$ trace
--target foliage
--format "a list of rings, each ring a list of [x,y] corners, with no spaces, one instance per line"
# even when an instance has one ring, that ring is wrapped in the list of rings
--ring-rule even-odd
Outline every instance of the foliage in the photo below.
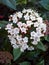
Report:
[[[46,49],[42,42],[39,42],[37,46],[37,48],[43,51],[46,51]]]
[[[1,3],[8,6],[9,7],[15,10],[16,10],[16,1],[14,0],[0,0],[0,4]]]
[[[19,65],[30,65],[30,63],[25,61],[25,62],[20,63]]]
[[[22,52],[21,53],[20,49],[13,49],[14,61],[18,59]]]
[[[46,42],[49,42],[49,35],[47,35],[44,37],[44,41],[47,41],[43,43],[42,41],[41,42],[39,42],[40,44],[38,44],[37,46],[35,46],[35,51],[29,51],[27,52],[27,50],[23,53],[19,49],[14,49],[11,46],[8,38],[7,38],[7,31],[4,30],[4,28],[7,24],[10,23],[10,22],[3,19],[3,20],[0,20],[0,27],[2,27],[2,29],[0,30],[0,43],[1,45],[0,45],[0,50],[7,51],[10,52],[13,55],[13,62],[10,62],[11,64],[8,65],[16,65],[19,64],[19,65],[46,65],[44,64],[44,58],[43,58],[44,54],[46,54],[46,50],[47,50],[45,46],[46,45]],[[36,12],[38,10],[38,11],[41,15],[45,21],[46,19],[49,20],[49,0],[0,0],[0,4],[3,4],[10,8],[10,9],[13,9],[13,11],[18,10],[20,9],[21,10],[22,8],[20,8],[20,5],[21,7],[25,7],[26,8],[26,7],[31,7],[31,8],[36,9]],[[8,15],[12,13],[7,13]],[[39,59],[43,59],[39,61]],[[17,7],[19,7],[19,9]],[[36,49],[38,49],[37,51]],[[49,27],[48,25],[47,25]],[[23,54],[25,54],[23,55]],[[24,6],[25,5],[25,6]],[[49,21],[48,21],[49,22]],[[15,63],[15,64],[14,64]]]
[[[27,4],[27,0],[16,0],[17,5],[18,5],[21,4],[19,5],[26,4]]]
[[[5,26],[10,22],[8,21],[0,21],[0,27],[5,28]]]
[[[36,65],[44,65],[44,60],[43,60],[41,61]]]
[[[49,10],[49,0],[41,0],[39,3],[47,10]]]

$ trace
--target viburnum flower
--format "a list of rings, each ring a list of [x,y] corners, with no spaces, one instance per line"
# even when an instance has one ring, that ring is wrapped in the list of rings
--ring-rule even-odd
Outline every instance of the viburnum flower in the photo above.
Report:
[[[17,15],[16,14],[12,15],[12,17],[13,23],[17,23],[18,22]]]
[[[23,15],[21,12],[17,12],[17,16],[18,18],[22,18],[22,14]]]
[[[42,36],[43,38],[46,31],[46,24],[44,22],[42,17],[40,17],[40,15],[38,13],[31,9],[24,9],[21,11],[19,11],[10,16],[11,17],[11,21],[10,19],[11,23],[9,24],[7,24],[5,30],[7,30],[9,39],[13,48],[21,48],[19,49],[23,52],[26,50],[31,50],[29,51],[34,50],[35,46],[33,46],[38,44],[38,42],[40,42]]]
[[[31,27],[32,24],[33,26],[33,22],[31,21],[26,21],[27,26],[30,27]]]

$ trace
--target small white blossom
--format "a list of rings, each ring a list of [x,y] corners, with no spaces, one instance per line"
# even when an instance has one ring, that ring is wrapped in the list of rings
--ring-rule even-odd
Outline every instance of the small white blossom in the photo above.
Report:
[[[37,45],[39,43],[37,41],[33,41],[32,43],[33,45]]]
[[[38,21],[37,23],[36,21],[34,24],[34,27],[38,27],[39,25]]]
[[[29,17],[28,12],[25,16],[24,14],[24,18],[25,20],[29,20]]]
[[[39,17],[39,14],[36,12],[34,12],[34,15],[37,17]]]
[[[17,12],[17,17],[22,18],[22,14],[23,15],[21,12]]]
[[[19,48],[19,46],[15,44],[14,43],[13,48],[17,49],[15,48]]]
[[[28,45],[26,44],[22,44],[22,46],[20,50],[21,50],[23,53],[25,49],[26,50],[28,47]]]
[[[27,28],[27,24],[23,23],[22,22],[22,26],[26,28]]]
[[[35,16],[31,15],[30,14],[30,18],[33,22],[34,21],[36,20]]]
[[[30,51],[35,49],[33,48],[35,47],[31,46],[27,48],[29,49],[27,50],[31,50]]]
[[[28,41],[28,37],[24,37],[23,40],[26,44]]]
[[[22,28],[20,27],[24,26],[22,24],[22,22],[19,22],[17,23],[18,27]]]
[[[14,30],[13,29],[9,29],[8,32],[9,33],[12,35],[14,34]]]
[[[46,24],[42,23],[40,26],[45,34],[46,31]]]
[[[21,27],[23,28],[20,28],[22,33],[27,33],[27,29],[25,27]]]
[[[9,30],[14,27],[11,25],[13,25],[12,22],[11,24],[7,24],[5,30]]]
[[[32,35],[30,36],[34,36],[35,34],[35,32],[33,30],[30,34]]]
[[[22,41],[22,36],[21,35],[17,35],[16,38],[18,41]]]
[[[27,13],[32,13],[32,10],[31,9],[27,9]]]
[[[31,27],[32,24],[33,26],[33,22],[31,21],[26,21],[27,26]]]
[[[17,15],[15,13],[12,17],[13,23],[17,23],[18,22]]]
[[[41,17],[38,17],[37,20],[40,24],[44,21],[43,20]]]
[[[34,37],[34,41],[40,42],[38,41],[40,41],[40,37],[36,36],[38,37]]]
[[[1,26],[0,28],[1,30]]]
[[[23,9],[22,13],[26,13],[28,11],[25,9]]]
[[[16,43],[16,39],[12,38],[11,39],[10,43],[11,41],[11,45],[17,44]]]
[[[18,29],[20,28],[14,28],[14,34],[18,34],[20,30]]]

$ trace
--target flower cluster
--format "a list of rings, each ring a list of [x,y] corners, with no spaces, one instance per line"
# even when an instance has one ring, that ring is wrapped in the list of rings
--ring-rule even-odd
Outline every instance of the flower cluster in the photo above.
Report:
[[[44,34],[46,31],[46,25],[43,21],[42,17],[40,17],[38,13],[35,11],[31,9],[23,9],[20,13],[20,11],[15,13],[12,15],[10,15],[9,21],[11,21],[11,23],[6,25],[5,31],[6,29],[8,32],[8,36],[12,46],[14,47],[12,48],[20,48],[20,49],[23,53],[25,49],[26,51],[26,49],[29,50],[34,50],[34,45],[37,45],[40,40],[40,38],[44,36]]]

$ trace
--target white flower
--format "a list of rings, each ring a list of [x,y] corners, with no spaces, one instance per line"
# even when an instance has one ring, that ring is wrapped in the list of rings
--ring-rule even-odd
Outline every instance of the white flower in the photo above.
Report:
[[[44,34],[40,32],[36,32],[38,36],[39,37],[45,36],[44,35]]]
[[[35,32],[33,31],[29,34],[32,36],[36,35],[35,34]]]
[[[34,45],[37,45],[39,43],[36,41],[30,42]]]
[[[30,39],[34,39],[34,37],[36,33],[33,31],[29,34],[31,35]]]
[[[36,36],[38,37],[34,37],[34,41],[40,42],[38,41],[40,41],[40,37]]]
[[[24,14],[24,18],[25,20],[29,20],[29,17],[28,12],[25,16]]]
[[[20,47],[16,44],[12,45],[13,47],[13,48],[17,49],[15,48],[19,48]]]
[[[26,21],[27,26],[31,27],[32,24],[33,26],[33,22],[31,21]]]
[[[17,23],[18,22],[17,15],[15,13],[12,17],[13,23]]]
[[[34,12],[34,15],[37,17],[39,17],[39,14],[36,12]]]
[[[11,18],[13,15],[10,15]]]
[[[40,26],[44,33],[46,32],[46,24],[42,23]]]
[[[27,28],[27,24],[23,23],[22,22],[22,26],[26,28]]]
[[[27,27],[27,25],[25,23],[19,22],[17,24],[19,28],[23,27]]]
[[[21,35],[17,35],[16,38],[18,41],[22,41],[22,36]]]
[[[28,37],[24,37],[23,40],[26,44],[28,41]]]
[[[17,23],[18,27],[22,27],[22,22],[19,22]]]
[[[12,38],[10,39],[11,41],[10,40],[11,44],[12,45],[16,44],[16,39]]]
[[[35,49],[33,48],[35,47],[31,46],[27,48],[29,49],[27,50],[31,50],[30,51]]]
[[[13,29],[9,29],[8,32],[9,33],[12,35],[14,34],[14,30]]]
[[[22,44],[22,46],[20,50],[21,50],[23,53],[25,49],[26,50],[28,47],[28,45],[26,44]]]
[[[28,11],[25,9],[23,9],[22,13],[26,13]]]
[[[30,18],[32,21],[36,20],[35,16],[31,15],[30,14]]]
[[[13,26],[12,22],[11,24],[7,24],[5,30],[9,30],[13,28],[12,24]]]
[[[32,13],[32,10],[31,9],[27,9],[27,13]]]
[[[1,30],[1,26],[0,28]]]
[[[27,29],[25,27],[21,27],[23,28],[20,28],[22,33],[27,33]]]
[[[44,21],[43,20],[41,17],[38,17],[37,20],[40,24]]]
[[[14,21],[11,24],[7,24],[5,30],[7,30],[8,33],[8,36],[11,43],[11,44],[13,48],[20,48],[20,50],[21,52],[24,52],[26,49],[31,51],[31,50],[34,50],[34,45],[37,45],[41,38],[42,37],[44,36],[44,33],[46,32],[46,24],[43,21],[42,17],[40,17],[38,13],[31,9],[23,9],[23,11],[22,12],[19,11],[19,12],[17,12],[9,17],[11,17],[11,21]],[[29,42],[31,42],[30,44]],[[26,33],[24,34],[24,33]],[[15,23],[15,24],[14,23]],[[13,24],[14,24],[14,25]]]
[[[39,25],[38,21],[37,23],[36,21],[34,24],[34,27],[38,27]]]
[[[21,12],[17,12],[17,17],[22,18],[22,14],[23,15]]]
[[[36,33],[37,32],[41,33],[42,29],[41,31],[41,27],[37,27],[36,29]]]
[[[19,28],[14,28],[14,34],[16,34],[16,36],[19,32],[20,31]]]

